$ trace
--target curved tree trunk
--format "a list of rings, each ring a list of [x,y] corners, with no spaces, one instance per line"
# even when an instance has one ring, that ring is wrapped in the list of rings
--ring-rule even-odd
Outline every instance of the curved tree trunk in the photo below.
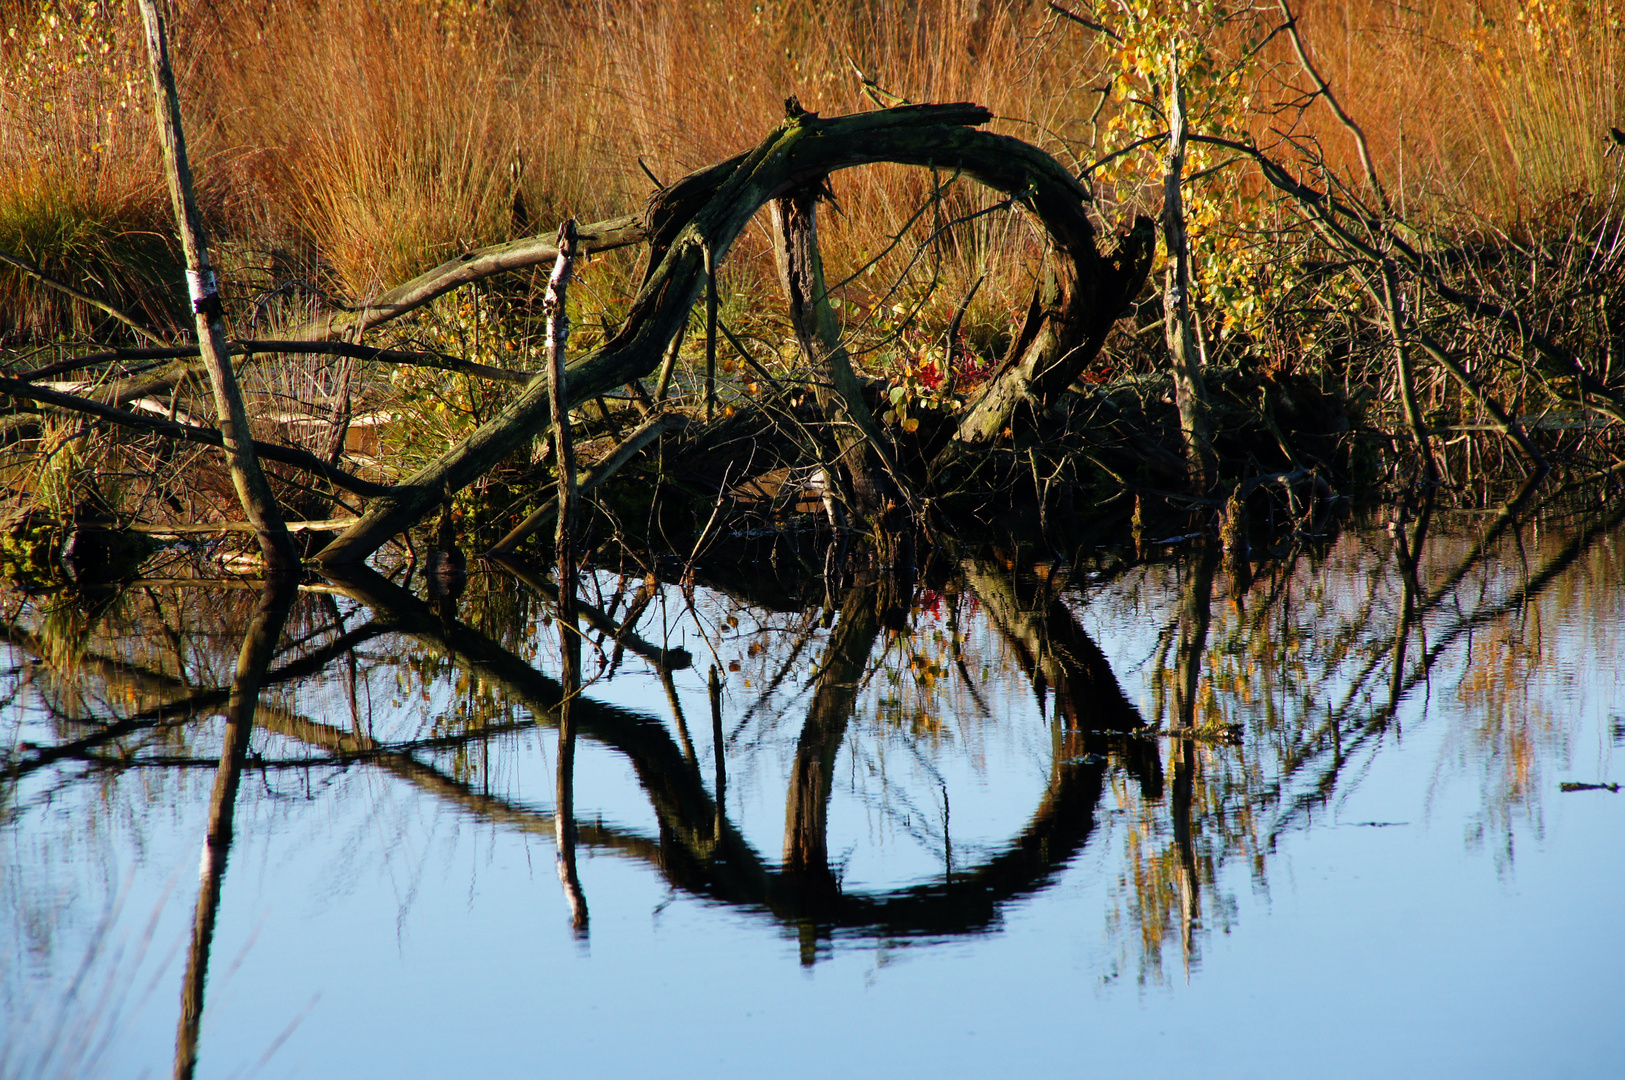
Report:
[[[994,379],[973,412],[985,421],[964,430],[959,446],[979,445],[998,434],[1025,396],[1045,402],[1066,388],[1103,341],[1107,330],[1143,280],[1148,262],[1150,223],[1140,222],[1115,254],[1102,256],[1083,206],[1089,194],[1067,170],[1042,150],[1012,138],[972,129],[992,118],[987,109],[967,104],[905,107],[830,119],[803,112],[788,118],[751,152],[691,175],[659,193],[642,219],[650,247],[649,269],[621,329],[598,349],[570,365],[569,399],[572,406],[651,373],[686,319],[706,279],[707,263],[718,265],[755,212],[773,200],[844,168],[885,161],[958,171],[998,190],[1015,194],[1048,230],[1063,258],[1057,303],[1010,372]],[[552,421],[544,381],[533,381],[513,404],[439,459],[374,502],[362,518],[315,557],[327,566],[357,562],[524,445]]]

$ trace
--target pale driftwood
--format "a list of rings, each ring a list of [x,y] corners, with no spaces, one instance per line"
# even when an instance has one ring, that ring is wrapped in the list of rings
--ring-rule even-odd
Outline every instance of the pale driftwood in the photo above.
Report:
[[[246,516],[256,527],[256,534],[266,565],[275,571],[299,568],[300,559],[255,452],[244,402],[230,361],[217,282],[210,262],[200,211],[194,195],[177,92],[169,58],[166,26],[155,0],[140,0],[153,85],[155,113],[171,197],[183,248],[200,352],[212,385],[229,473]]]
[[[136,522],[123,526],[125,530],[161,538],[191,535],[206,535],[222,533],[247,533],[256,531],[252,522],[220,522],[168,525]],[[316,531],[337,531],[353,524],[359,519],[353,516],[325,520],[287,521],[284,526],[292,533]]]

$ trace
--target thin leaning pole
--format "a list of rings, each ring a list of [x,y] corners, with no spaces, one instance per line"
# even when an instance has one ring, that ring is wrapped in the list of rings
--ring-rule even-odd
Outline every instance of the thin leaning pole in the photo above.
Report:
[[[155,118],[164,156],[167,178],[186,264],[189,299],[195,318],[199,349],[212,386],[230,476],[248,521],[254,528],[266,566],[273,571],[296,570],[302,565],[299,554],[285,525],[255,451],[246,410],[229,355],[216,276],[210,263],[201,215],[194,195],[175,80],[170,62],[166,26],[155,0],[139,0],[145,28],[154,95]]]
[[[578,872],[576,855],[577,835],[573,802],[573,771],[577,725],[571,712],[580,688],[580,632],[577,622],[578,563],[574,535],[577,498],[574,454],[566,389],[565,357],[570,327],[566,309],[566,295],[578,249],[576,221],[569,219],[558,231],[558,256],[543,303],[547,318],[547,376],[551,411],[554,419],[555,461],[558,472],[555,540],[558,582],[556,613],[562,656],[563,697],[559,707],[555,826],[557,870],[571,913],[571,924],[577,935],[585,937],[588,924],[587,903]]]

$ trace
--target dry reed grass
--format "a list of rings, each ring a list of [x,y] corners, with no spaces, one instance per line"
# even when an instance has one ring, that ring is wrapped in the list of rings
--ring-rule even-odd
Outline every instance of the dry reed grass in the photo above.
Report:
[[[854,69],[909,101],[976,100],[995,109],[1002,129],[1085,161],[1111,149],[1098,141],[1105,56],[1092,36],[1034,0],[855,0],[849,4],[604,3],[546,7],[467,0],[414,0],[383,6],[346,0],[248,1],[228,6],[178,2],[173,16],[192,141],[212,219],[240,263],[307,279],[343,296],[361,299],[460,249],[550,227],[566,213],[588,220],[637,208],[650,190],[640,164],[664,181],[752,145],[780,116],[786,95],[827,114],[870,108]],[[1500,226],[1537,219],[1539,207],[1574,190],[1602,193],[1613,180],[1604,134],[1619,118],[1619,14],[1611,0],[1454,0],[1411,8],[1387,0],[1321,0],[1303,12],[1307,36],[1329,77],[1371,135],[1384,176],[1415,213],[1461,209]],[[116,293],[119,263],[146,261],[146,280],[179,278],[152,239],[168,235],[133,6],[105,0],[56,0],[40,8],[7,4],[0,68],[0,247],[48,263],[83,286]],[[841,214],[827,216],[827,257],[837,277],[877,250],[932,190],[923,171],[876,167],[837,178]],[[985,268],[993,284],[978,295],[978,317],[997,321],[1022,302],[1035,245],[1023,231],[995,215],[947,234],[938,278],[946,309]],[[61,327],[64,308],[35,285],[0,276],[0,329]],[[747,291],[771,284],[761,229],[737,251],[729,280]],[[1345,136],[1323,109],[1311,109],[1296,129],[1314,134],[1338,163],[1353,158]],[[987,207],[986,195],[957,190],[913,229],[916,241],[942,220]],[[1155,199],[1128,192],[1123,213]]]
[[[1505,227],[1538,214],[1541,207],[1579,191],[1604,197],[1615,183],[1616,166],[1609,158],[1609,128],[1625,122],[1625,87],[1620,78],[1625,56],[1625,5],[1613,0],[1484,0],[1414,5],[1388,0],[1320,0],[1303,6],[1304,31],[1326,75],[1366,129],[1385,182],[1404,195],[1410,211],[1463,210]],[[1321,112],[1309,121],[1336,159],[1352,165],[1352,147]]]

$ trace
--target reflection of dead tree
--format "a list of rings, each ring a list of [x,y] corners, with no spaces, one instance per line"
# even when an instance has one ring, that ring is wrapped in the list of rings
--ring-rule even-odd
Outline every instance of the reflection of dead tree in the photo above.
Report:
[[[1170,812],[1177,858],[1175,877],[1179,895],[1182,956],[1188,975],[1196,947],[1195,933],[1200,923],[1202,876],[1197,860],[1192,827],[1192,811],[1198,767],[1198,749],[1194,739],[1174,739],[1172,768]]]
[[[572,701],[571,716],[578,734],[623,754],[632,764],[659,821],[662,867],[675,884],[727,900],[747,902],[766,893],[766,871],[758,857],[732,827],[716,836],[714,803],[696,769],[656,718],[596,702],[583,694]],[[487,636],[460,623],[441,619],[410,592],[363,567],[332,577],[344,591],[423,644],[473,671],[527,708],[538,722],[557,725],[564,687]]]
[[[1060,590],[1036,581],[1030,590],[1038,595],[1024,596],[1013,576],[990,560],[970,551],[960,555],[958,566],[964,580],[1016,654],[1021,667],[1036,684],[1054,692],[1068,731],[1131,731],[1145,726],[1137,710],[1127,701],[1101,649],[1079,625],[1076,617],[1062,600]]]
[[[663,672],[683,670],[692,664],[692,657],[685,648],[669,649],[654,645],[635,633],[637,619],[643,612],[643,606],[637,606],[618,622],[605,612],[584,600],[577,599],[574,613],[577,619],[599,633],[613,639],[618,649],[623,648],[646,660],[650,665]],[[491,561],[513,575],[519,581],[549,602],[557,604],[558,589],[537,567],[522,559],[504,555],[493,557]]]
[[[998,854],[982,864],[957,870],[951,881],[935,882],[874,896],[842,894],[832,899],[824,886],[811,896],[802,888],[806,874],[770,871],[730,825],[718,828],[719,808],[705,789],[698,770],[655,719],[597,703],[583,695],[573,706],[580,711],[579,733],[626,756],[648,795],[660,825],[660,871],[676,886],[726,902],[766,908],[796,926],[844,928],[879,934],[965,933],[991,926],[1004,904],[1044,886],[1090,836],[1106,767],[1104,755],[1082,752],[1058,759],[1050,786],[1027,828]],[[377,615],[462,665],[477,666],[481,676],[526,704],[539,721],[554,722],[563,688],[490,639],[460,624],[441,622],[420,600],[368,570],[334,577],[348,593],[372,607]],[[1110,673],[1105,669],[1075,673],[1066,684],[1099,692]],[[805,854],[828,849],[819,829],[791,839]],[[810,758],[819,757],[834,733],[815,726]],[[853,638],[863,637],[864,607],[854,600]],[[1095,746],[1092,735],[1081,731],[1063,750]],[[831,679],[829,697],[844,693],[839,680]],[[821,787],[821,779],[809,773],[805,788]]]
[[[817,675],[815,692],[798,743],[786,804],[784,870],[797,896],[797,905],[811,916],[828,916],[839,900],[840,886],[830,866],[827,842],[827,810],[832,790],[835,759],[851,719],[859,686],[880,629],[880,588],[869,583],[848,590]],[[811,962],[810,940],[803,934],[803,962]]]
[[[267,584],[244,638],[227,706],[224,745],[211,797],[201,881],[183,988],[174,1073],[176,1080],[189,1080],[194,1075],[210,950],[232,836],[236,797],[262,684],[295,595],[291,579]]]
[[[1054,687],[1068,720],[1048,785],[1027,827],[981,865],[956,866],[951,878],[873,895],[842,893],[829,867],[824,807],[829,789],[829,768],[846,728],[854,690],[880,626],[879,585],[847,593],[836,638],[846,644],[832,651],[810,714],[787,812],[787,853],[783,870],[770,869],[726,819],[720,799],[705,791],[707,779],[657,719],[575,695],[568,716],[577,733],[627,758],[655,811],[660,836],[651,841],[588,822],[577,824],[578,843],[608,847],[653,864],[676,887],[720,901],[773,912],[774,917],[818,935],[839,929],[882,935],[976,932],[995,924],[1005,904],[1044,887],[1092,834],[1111,747],[1098,729],[1128,730],[1138,725],[1098,650],[1059,601],[1033,615],[1012,581],[1001,584],[994,569],[975,570],[977,587],[1005,613],[1017,654],[1033,657],[1032,678]],[[353,731],[267,705],[258,714],[262,727],[321,751],[304,765],[367,763],[484,818],[527,831],[555,835],[573,792],[549,816],[473,790],[420,759],[534,726],[559,724],[567,689],[489,637],[442,615],[429,604],[371,571],[359,570],[335,580],[333,587],[371,607],[374,621],[337,639],[351,647],[382,632],[403,633],[478,675],[527,711],[531,719],[388,744],[375,739],[357,723]],[[193,717],[223,705],[223,691],[201,691],[177,679],[162,687],[167,703],[155,715]],[[195,759],[133,754],[117,762],[96,754],[94,763],[103,771],[173,763],[193,768]],[[713,706],[712,733],[718,755],[717,796],[724,783],[720,708]],[[308,675],[321,671],[303,658],[285,663],[265,678],[277,678],[299,666]],[[327,664],[339,659],[329,641],[316,650]]]

